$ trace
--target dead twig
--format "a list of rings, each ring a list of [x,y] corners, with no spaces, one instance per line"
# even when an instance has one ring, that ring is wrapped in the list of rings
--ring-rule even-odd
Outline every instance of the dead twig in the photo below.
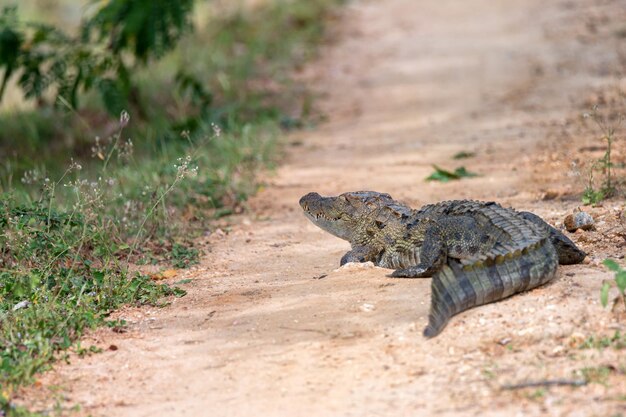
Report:
[[[588,384],[588,381],[583,379],[577,379],[573,380],[567,379],[552,379],[554,380],[549,380],[531,381],[514,384],[505,384],[501,386],[501,389],[508,390],[513,390],[534,387],[564,386],[583,386]]]
[[[309,328],[297,328],[285,326],[278,326],[279,329],[295,331],[307,332],[318,333],[327,336],[329,335],[328,332],[322,330]]]

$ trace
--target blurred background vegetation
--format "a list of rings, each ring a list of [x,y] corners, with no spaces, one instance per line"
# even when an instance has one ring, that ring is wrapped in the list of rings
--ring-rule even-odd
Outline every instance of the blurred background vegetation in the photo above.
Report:
[[[139,163],[137,182],[149,184],[155,180],[142,175],[163,177],[166,162],[186,153],[189,146],[214,134],[212,125],[217,125],[226,136],[222,141],[235,140],[229,136],[255,136],[233,150],[214,149],[204,152],[208,164],[201,169],[196,191],[214,205],[222,205],[225,193],[229,202],[250,193],[246,171],[271,159],[273,137],[281,129],[300,127],[310,120],[311,94],[291,78],[292,72],[315,52],[314,45],[321,40],[324,22],[338,1],[267,0],[254,2],[141,0],[79,1],[22,0],[11,6],[9,1],[3,0],[5,4],[0,16],[0,92],[0,153],[2,160],[0,192],[22,188],[19,181],[27,171],[35,171],[37,177],[52,177],[64,171],[72,156],[88,169],[92,158],[102,157],[94,149],[96,138],[105,143],[118,129],[118,118],[123,109],[132,117],[125,136],[132,139],[134,163]],[[219,146],[213,140],[202,145],[208,148]]]

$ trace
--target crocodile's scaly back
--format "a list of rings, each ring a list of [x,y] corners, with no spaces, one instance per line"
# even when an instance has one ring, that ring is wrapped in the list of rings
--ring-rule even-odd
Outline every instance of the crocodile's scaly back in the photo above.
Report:
[[[547,231],[521,217],[514,209],[505,208],[494,202],[483,202],[467,200],[458,200],[456,201],[448,201],[426,206],[418,211],[416,217],[432,216],[434,212],[438,216],[468,216],[474,219],[480,227],[488,231],[495,244],[486,251],[481,251],[473,257],[461,260],[464,265],[472,265],[478,262],[504,255],[516,253],[545,239],[548,235]]]

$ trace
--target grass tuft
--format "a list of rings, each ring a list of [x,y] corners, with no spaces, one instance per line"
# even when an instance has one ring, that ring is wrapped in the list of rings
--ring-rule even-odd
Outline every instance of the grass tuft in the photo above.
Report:
[[[459,167],[452,171],[447,170],[439,167],[433,164],[434,172],[426,178],[426,181],[431,181],[448,182],[452,180],[458,180],[464,178],[476,177],[478,174],[471,172],[467,171],[465,167]]]

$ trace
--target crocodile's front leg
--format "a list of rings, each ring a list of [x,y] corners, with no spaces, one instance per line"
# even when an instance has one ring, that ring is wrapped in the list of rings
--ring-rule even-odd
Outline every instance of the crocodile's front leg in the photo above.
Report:
[[[370,246],[354,246],[351,250],[346,253],[341,259],[340,264],[342,266],[347,263],[351,262],[355,262],[359,263],[371,261],[376,263],[380,253],[380,249]]]
[[[419,278],[430,277],[438,271],[439,271],[446,261],[447,255],[446,256],[445,246],[440,234],[436,228],[432,227],[426,231],[421,249],[420,258],[420,264],[401,269],[396,270],[389,276],[404,278]]]

